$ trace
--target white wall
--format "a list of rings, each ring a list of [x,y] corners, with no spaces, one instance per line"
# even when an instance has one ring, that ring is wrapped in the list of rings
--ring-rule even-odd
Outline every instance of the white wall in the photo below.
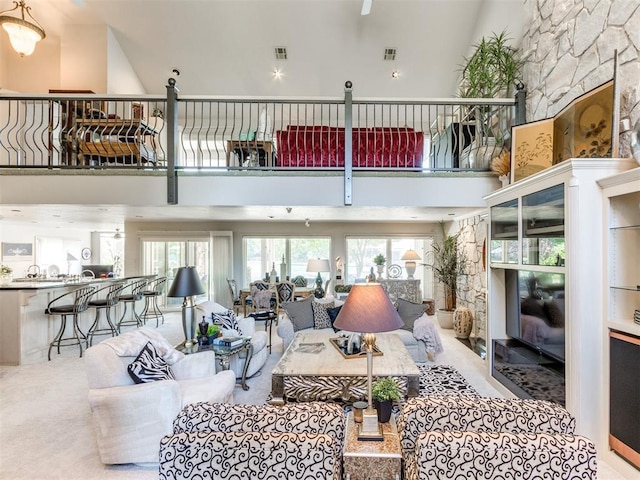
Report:
[[[104,25],[73,25],[65,27],[61,36],[60,55],[60,89],[87,89],[99,93],[107,93],[107,72],[108,64],[107,53],[108,27]]]
[[[146,93],[141,83],[113,33],[112,28],[107,28],[107,63],[108,67],[107,72],[107,94],[144,94]]]

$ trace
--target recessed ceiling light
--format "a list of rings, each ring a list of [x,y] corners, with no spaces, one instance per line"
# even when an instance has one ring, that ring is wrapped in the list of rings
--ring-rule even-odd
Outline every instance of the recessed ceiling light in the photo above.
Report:
[[[15,212],[19,213],[22,211],[18,209],[12,209],[11,212]]]
[[[391,75],[393,79],[394,78],[395,79],[399,77],[399,71],[395,70],[394,70]]]
[[[448,213],[449,216],[455,216],[455,213]]]
[[[282,76],[282,71],[279,69],[275,69],[272,73],[274,79],[280,79]]]
[[[275,217],[270,215],[268,217],[269,219],[273,219]]]

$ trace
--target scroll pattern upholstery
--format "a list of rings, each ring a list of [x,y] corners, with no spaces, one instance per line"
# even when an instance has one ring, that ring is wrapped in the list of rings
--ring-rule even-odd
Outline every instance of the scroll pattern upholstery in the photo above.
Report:
[[[241,431],[221,432],[202,432],[180,433],[164,437],[160,446],[160,479],[237,479],[258,478],[268,480],[278,480],[286,478],[307,479],[340,479],[333,472],[340,472],[339,460],[334,456],[335,440],[327,434]]]
[[[446,432],[426,432],[419,435],[416,449],[417,477],[421,480],[464,478],[503,479],[513,478],[524,479],[547,479],[551,478],[574,479],[595,479],[597,470],[595,445],[589,440],[581,436],[562,434],[489,432],[470,432],[448,431]]]
[[[563,434],[572,435],[575,430],[575,420],[567,410],[552,402],[526,399],[485,398],[460,395],[432,395],[428,397],[418,397],[410,398],[404,403],[398,423],[398,427],[405,466],[406,479],[417,479],[418,475],[415,455],[417,439],[421,433],[439,431],[505,432],[509,433],[548,434]]]
[[[288,404],[280,407],[269,405],[238,405],[214,403],[197,403],[186,406],[178,415],[174,421],[174,435],[199,432],[205,433],[218,432],[249,432],[274,433],[327,435],[333,439],[332,447],[333,477],[339,480],[341,475],[341,458],[344,441],[346,419],[343,408],[339,405],[316,402],[302,404]]]

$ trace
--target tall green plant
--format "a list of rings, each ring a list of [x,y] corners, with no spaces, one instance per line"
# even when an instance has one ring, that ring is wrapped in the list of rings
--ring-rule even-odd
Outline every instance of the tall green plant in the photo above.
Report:
[[[505,31],[499,34],[494,33],[488,38],[483,37],[480,42],[474,45],[475,50],[471,57],[465,59],[465,64],[462,69],[462,78],[459,96],[465,98],[491,98],[512,93],[516,82],[521,79],[522,70],[524,63],[517,49],[509,45],[510,39]]]
[[[445,310],[452,311],[456,308],[457,292],[457,281],[459,276],[464,274],[465,270],[465,260],[463,251],[458,248],[458,244],[459,232],[454,235],[447,235],[444,228],[444,224],[441,224],[443,238],[442,242],[434,242],[432,246],[432,254],[425,265],[431,267],[437,280],[444,285],[445,301]]]

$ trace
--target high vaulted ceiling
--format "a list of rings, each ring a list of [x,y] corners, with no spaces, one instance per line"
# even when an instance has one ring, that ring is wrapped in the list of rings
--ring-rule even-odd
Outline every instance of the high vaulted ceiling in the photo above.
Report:
[[[108,24],[148,94],[162,94],[173,69],[179,69],[178,85],[182,95],[200,95],[337,97],[342,95],[344,82],[351,79],[355,97],[373,97],[437,98],[455,96],[460,66],[470,51],[470,46],[483,36],[506,30],[517,46],[520,42],[523,24],[524,0],[373,0],[370,14],[361,16],[362,0],[27,0],[33,15],[48,33],[43,42],[59,42],[67,25]],[[274,47],[287,47],[288,60],[275,60]],[[386,47],[397,48],[396,60],[382,59]],[[0,0],[0,10],[11,8],[12,0]],[[283,73],[279,80],[273,77],[276,68]],[[398,71],[398,78],[392,78],[392,71]]]

